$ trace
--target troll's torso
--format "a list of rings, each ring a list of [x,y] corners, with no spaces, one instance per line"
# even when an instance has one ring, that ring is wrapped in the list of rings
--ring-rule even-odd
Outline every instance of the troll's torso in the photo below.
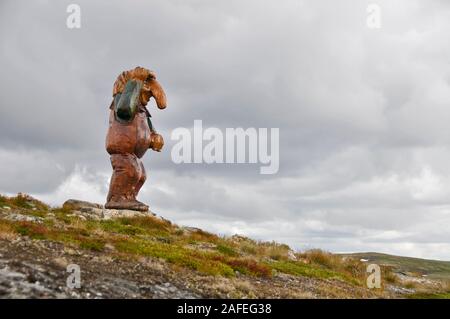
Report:
[[[142,158],[149,147],[151,143],[151,132],[147,120],[147,116],[144,110],[140,108],[132,121],[128,123],[119,122],[115,117],[114,110],[110,110],[109,125],[106,141],[106,149],[109,154],[133,154],[140,158]]]

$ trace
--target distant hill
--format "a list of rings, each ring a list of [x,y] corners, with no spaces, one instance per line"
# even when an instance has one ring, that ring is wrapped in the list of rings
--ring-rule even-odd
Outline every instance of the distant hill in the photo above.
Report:
[[[413,275],[423,276],[424,275],[432,279],[439,279],[450,280],[450,261],[441,261],[399,256],[392,255],[372,252],[368,252],[364,253],[342,254],[345,256],[368,260],[367,262],[371,262],[379,264],[392,266],[395,272]]]

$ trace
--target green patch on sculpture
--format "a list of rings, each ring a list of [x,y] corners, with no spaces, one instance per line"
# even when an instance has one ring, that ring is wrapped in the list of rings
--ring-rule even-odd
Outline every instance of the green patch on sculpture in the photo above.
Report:
[[[138,106],[139,100],[140,92],[142,88],[142,82],[133,80],[128,80],[122,93],[117,94],[114,99],[115,111],[115,115],[117,120],[125,122],[131,122],[136,114]]]

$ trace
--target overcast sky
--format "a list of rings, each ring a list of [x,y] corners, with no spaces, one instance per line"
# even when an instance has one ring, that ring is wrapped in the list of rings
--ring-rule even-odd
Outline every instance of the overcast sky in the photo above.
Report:
[[[119,73],[139,65],[155,71],[168,96],[168,109],[158,111],[153,100],[149,105],[155,127],[165,136],[166,145],[162,153],[148,152],[143,160],[149,176],[139,198],[158,214],[179,223],[229,235],[236,233],[259,239],[285,242],[297,249],[320,248],[335,252],[376,251],[403,255],[450,260],[450,20],[450,2],[444,0],[348,1],[259,0],[97,1],[0,1],[0,194],[26,192],[57,206],[70,197],[104,203],[111,173],[109,157],[104,148],[112,86]],[[195,119],[202,119],[204,127],[270,127],[280,128],[280,171],[274,175],[259,175],[259,164],[173,164],[170,155],[171,148],[170,133],[177,127],[192,127]],[[66,8],[72,2],[81,6],[81,29],[68,29]],[[381,7],[381,29],[367,28],[367,7],[372,1]]]

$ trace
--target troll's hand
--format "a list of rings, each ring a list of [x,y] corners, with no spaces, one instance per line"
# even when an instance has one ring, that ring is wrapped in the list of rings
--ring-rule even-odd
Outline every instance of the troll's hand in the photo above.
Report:
[[[163,136],[155,132],[152,132],[151,135],[151,142],[149,148],[155,151],[160,152],[163,147],[164,143]]]

